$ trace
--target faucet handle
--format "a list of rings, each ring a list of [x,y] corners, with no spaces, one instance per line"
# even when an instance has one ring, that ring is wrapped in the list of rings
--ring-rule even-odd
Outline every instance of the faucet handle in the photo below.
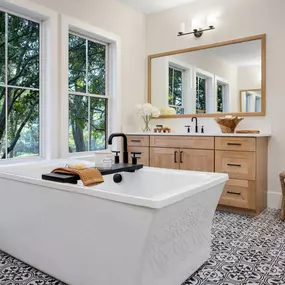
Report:
[[[190,133],[191,129],[191,126],[189,125],[184,126],[187,128],[187,133]]]
[[[119,163],[119,155],[117,155],[121,152],[119,151],[113,151],[111,152],[116,154],[115,157],[115,162],[114,160],[115,164],[117,164]]]
[[[140,158],[135,155],[140,155],[143,153],[139,152],[131,152],[132,156],[132,164],[135,165],[137,164],[137,159]]]

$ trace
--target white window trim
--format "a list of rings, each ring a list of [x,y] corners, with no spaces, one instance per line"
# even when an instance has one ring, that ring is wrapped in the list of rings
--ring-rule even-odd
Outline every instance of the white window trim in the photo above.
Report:
[[[215,75],[215,109],[217,112],[217,91],[218,83],[222,83],[220,84],[225,85],[225,93],[226,97],[223,98],[223,100],[225,108],[222,109],[224,109],[223,112],[230,112],[231,101],[229,81],[219,76]],[[229,110],[224,110],[227,109]]]
[[[182,107],[176,106],[175,107],[184,109],[184,113],[191,113],[192,99],[191,94],[193,94],[193,84],[192,80],[193,66],[189,65],[190,64],[185,64],[185,62],[179,60],[174,57],[170,57],[169,61],[168,62],[168,66],[178,68],[178,69],[183,71],[182,78],[183,82],[182,91]],[[167,93],[167,97],[168,99],[168,95]]]
[[[60,127],[60,157],[64,158],[69,157],[82,157],[95,152],[91,151],[76,153],[69,153],[68,144],[68,139],[69,135],[68,131],[69,127],[69,99],[68,95],[69,93],[68,82],[69,84],[68,75],[68,65],[69,55],[68,48],[69,30],[90,38],[100,40],[109,44],[109,84],[108,88],[109,92],[108,94],[110,99],[108,103],[108,126],[107,135],[113,132],[121,132],[121,118],[122,114],[121,93],[121,88],[120,84],[121,80],[121,39],[116,35],[94,26],[80,21],[65,15],[61,15],[61,48],[60,52],[61,56],[61,77],[60,108],[61,112],[60,119],[61,124]]]
[[[213,113],[216,105],[215,100],[215,89],[214,74],[199,68],[196,68],[195,71],[195,100],[196,98],[196,76],[198,76],[204,78],[206,81],[206,108],[205,112],[208,113]],[[196,102],[195,105],[196,107]],[[195,112],[196,114],[196,109]]]
[[[45,159],[58,158],[58,139],[59,135],[58,122],[59,119],[58,114],[59,110],[58,105],[58,83],[59,71],[58,60],[58,14],[52,10],[25,0],[0,0],[0,8],[5,11],[36,20],[42,21],[42,31],[41,38],[42,42],[41,57],[41,96],[40,100],[41,104],[40,115],[41,115],[40,136],[40,156],[8,159],[0,161],[0,164],[6,164],[17,163],[25,161],[32,161]]]

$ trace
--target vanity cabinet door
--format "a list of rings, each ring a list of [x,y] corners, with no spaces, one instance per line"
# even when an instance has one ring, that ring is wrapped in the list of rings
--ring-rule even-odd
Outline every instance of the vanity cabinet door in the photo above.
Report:
[[[201,171],[210,172],[214,172],[214,150],[208,150],[186,149],[180,149],[180,154],[179,158],[180,162],[180,169],[185,170]]]
[[[153,167],[163,168],[174,169],[179,169],[180,161],[179,153],[179,149],[173,148],[159,148],[151,147],[150,150],[150,166]]]

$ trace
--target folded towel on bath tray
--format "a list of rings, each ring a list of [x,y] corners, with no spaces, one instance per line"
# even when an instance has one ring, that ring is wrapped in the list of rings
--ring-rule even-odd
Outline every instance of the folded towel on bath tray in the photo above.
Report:
[[[85,186],[93,186],[98,184],[104,182],[103,176],[102,175],[100,171],[96,168],[87,168],[83,165],[67,165],[64,167],[57,168],[52,171],[52,173],[58,173],[71,174],[78,175]]]

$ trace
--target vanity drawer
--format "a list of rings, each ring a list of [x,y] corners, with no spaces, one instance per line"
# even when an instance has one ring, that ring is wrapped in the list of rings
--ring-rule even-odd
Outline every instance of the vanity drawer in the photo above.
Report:
[[[146,166],[149,166],[149,147],[142,147],[132,146],[128,146],[129,158],[129,163],[132,163],[131,156],[132,158],[131,152],[141,152],[141,155],[137,155],[139,156],[137,160],[138,165],[139,164],[142,164]]]
[[[127,136],[128,142],[128,146],[149,146],[149,136],[137,136],[129,135],[131,136]]]
[[[255,203],[255,183],[254,181],[242,180],[237,180],[231,179],[227,182],[219,202],[220,205],[230,206],[235,207],[248,209],[252,209],[254,210],[256,206]]]
[[[222,173],[228,173],[230,178],[234,179],[255,180],[256,167],[255,158],[255,152],[229,151],[215,151],[215,172]]]
[[[251,138],[225,137],[216,137],[215,140],[215,149],[218,150],[225,150],[244,151],[255,151],[256,149],[256,142],[255,138]]]
[[[179,136],[173,136],[169,135],[171,136],[150,136],[150,146],[155,147],[161,147],[178,148],[182,148],[201,149],[214,149],[214,137],[201,137]]]

